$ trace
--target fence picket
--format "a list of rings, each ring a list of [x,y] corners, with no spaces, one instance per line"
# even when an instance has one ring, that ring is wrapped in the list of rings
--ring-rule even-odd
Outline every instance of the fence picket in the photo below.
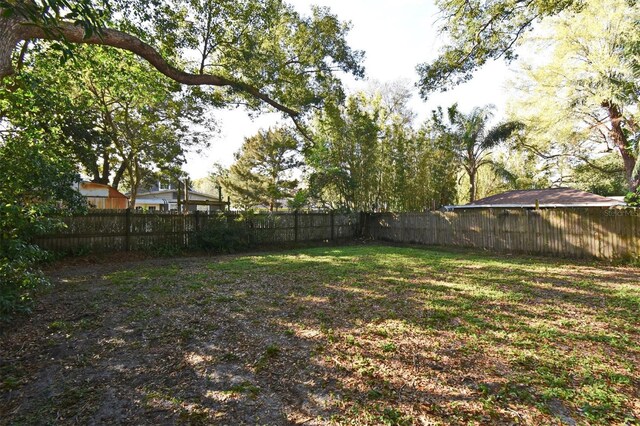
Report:
[[[179,214],[171,212],[135,212],[128,210],[112,211],[96,210],[84,215],[61,218],[67,227],[55,234],[38,236],[34,241],[44,249],[55,251],[83,251],[88,250],[98,252],[140,250],[149,249],[155,246],[170,246],[180,248],[193,247],[196,232],[207,229],[207,224],[219,218],[218,214],[209,214],[202,212],[191,214]],[[359,223],[358,214],[340,213],[300,213],[296,215],[288,213],[257,214],[248,218],[245,224],[252,234],[253,239],[259,244],[322,241],[349,239],[357,236]],[[241,217],[238,213],[226,212],[226,220],[232,221]]]
[[[554,255],[569,257],[632,258],[640,257],[640,209],[581,208],[577,209],[479,209],[450,212],[350,214],[336,213],[286,213],[256,214],[244,222],[258,244],[323,241],[348,239],[363,235],[375,239],[397,242],[447,246],[462,246],[519,253]],[[86,251],[112,251],[148,249],[155,246],[193,247],[197,231],[207,229],[210,221],[218,220],[218,214],[199,213],[190,215],[170,213],[144,213],[128,211],[94,211],[86,215],[62,218],[67,228],[56,234],[38,237],[35,242],[48,250]],[[226,220],[230,222],[241,217],[238,213],[226,212]]]
[[[522,209],[500,209],[492,208],[447,212],[405,213],[401,214],[379,213],[368,215],[366,231],[371,238],[402,243],[409,243],[416,240],[425,245],[464,246],[500,251],[570,257],[595,257],[607,259],[640,257],[640,209],[575,208],[530,210]],[[416,238],[417,234],[425,237]],[[423,229],[413,229],[419,226]]]

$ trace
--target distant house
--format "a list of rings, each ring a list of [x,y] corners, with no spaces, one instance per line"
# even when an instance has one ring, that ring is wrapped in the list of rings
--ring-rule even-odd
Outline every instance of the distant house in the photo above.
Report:
[[[277,211],[284,208],[287,208],[289,199],[278,199],[274,201],[273,206],[272,206],[268,203],[263,203],[255,205],[251,207],[253,210],[262,211]]]
[[[510,191],[480,199],[466,205],[452,206],[446,206],[445,209],[449,210],[487,208],[536,208],[581,207],[604,207],[625,206],[626,204],[622,201],[571,188],[551,188],[549,189],[518,190]]]
[[[150,188],[138,193],[135,202],[136,208],[141,208],[153,211],[175,211],[179,210],[179,206],[184,211],[219,211],[228,210],[229,202],[222,200],[221,193],[216,196],[195,191],[189,189],[186,195],[184,190],[177,187],[177,185],[158,182]]]
[[[76,190],[85,197],[90,208],[97,209],[127,209],[129,202],[128,197],[118,191],[111,186],[97,183],[87,182],[79,182]]]

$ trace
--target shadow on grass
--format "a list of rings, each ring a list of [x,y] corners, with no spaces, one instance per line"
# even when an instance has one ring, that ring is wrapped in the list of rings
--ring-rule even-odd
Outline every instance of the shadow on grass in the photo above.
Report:
[[[111,272],[97,283],[88,278],[76,283],[78,291],[52,295],[45,310],[14,333],[3,334],[1,354],[7,365],[16,365],[12,383],[2,385],[3,418],[29,423],[35,419],[63,422],[167,422],[237,424],[322,423],[328,421],[373,424],[409,424],[427,421],[498,423],[568,421],[600,423],[618,422],[637,417],[639,348],[637,311],[640,289],[631,279],[640,275],[637,270],[625,269],[626,283],[616,280],[617,270],[588,265],[519,258],[495,258],[484,254],[370,246],[314,249],[178,264]],[[75,320],[84,308],[90,321]]]

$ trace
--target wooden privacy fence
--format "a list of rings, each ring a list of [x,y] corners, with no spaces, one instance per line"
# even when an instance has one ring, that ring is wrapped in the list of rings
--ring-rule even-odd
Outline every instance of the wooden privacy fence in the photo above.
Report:
[[[199,232],[213,232],[221,221],[226,221],[236,227],[242,227],[244,235],[251,239],[253,244],[269,244],[347,239],[355,237],[358,230],[358,214],[318,213],[279,213],[257,214],[244,217],[237,213],[211,214],[204,212],[197,212],[188,214],[135,212],[129,210],[111,211],[96,210],[84,215],[62,217],[65,227],[55,234],[38,237],[35,242],[44,249],[55,251],[118,251],[141,250],[169,247],[181,248],[194,247]]]
[[[454,212],[345,214],[331,212],[323,213],[276,213],[251,215],[244,218],[238,213],[210,214],[202,212],[187,214],[120,211],[93,211],[86,215],[61,218],[67,227],[56,234],[39,237],[36,241],[43,248],[55,251],[117,251],[140,250],[169,247],[181,248],[194,247],[200,232],[208,232],[223,220],[241,227],[252,243],[260,245],[352,239],[362,234],[374,239],[395,242],[445,246],[472,247],[497,251],[572,257],[592,257],[611,259],[640,257],[640,209],[576,208],[533,209],[461,209]]]
[[[368,214],[365,219],[365,231],[369,237],[380,240],[431,245],[472,247],[498,251],[571,257],[594,257],[606,259],[640,258],[640,209],[576,208],[550,208],[537,210],[517,209],[471,209],[452,212],[407,213],[398,214],[384,213]]]

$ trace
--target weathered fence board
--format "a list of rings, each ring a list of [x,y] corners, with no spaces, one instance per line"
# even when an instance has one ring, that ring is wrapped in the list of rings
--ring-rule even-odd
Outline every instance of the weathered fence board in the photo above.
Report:
[[[193,247],[198,232],[207,232],[209,226],[224,220],[228,222],[238,221],[255,244],[269,244],[322,241],[354,238],[358,231],[358,214],[320,213],[282,213],[256,214],[242,218],[238,213],[227,213],[223,215],[199,212],[187,214],[165,213],[149,213],[125,211],[93,211],[86,215],[62,217],[61,221],[65,224],[64,228],[55,234],[38,237],[35,242],[45,249],[56,251],[112,251],[145,250],[167,246],[179,248]]]
[[[259,245],[352,239],[362,233],[374,239],[397,242],[445,246],[471,247],[497,251],[570,257],[594,257],[608,259],[640,257],[640,209],[569,208],[532,210],[518,209],[477,209],[452,212],[351,214],[331,213],[286,213],[256,214],[245,218],[238,223],[244,227],[251,240]],[[111,251],[144,250],[156,247],[193,247],[199,232],[205,231],[221,217],[204,213],[183,214],[94,211],[87,215],[61,218],[67,227],[55,235],[42,236],[35,241],[44,248],[56,251]],[[239,221],[241,217],[238,213],[227,213],[223,216],[227,222]]]
[[[405,213],[400,214],[378,213],[368,215],[365,228],[366,235],[374,239],[397,242],[430,245],[470,247],[497,251],[581,258],[592,258],[615,259],[640,257],[640,209],[574,208],[533,210],[521,209],[472,209],[447,212]]]

